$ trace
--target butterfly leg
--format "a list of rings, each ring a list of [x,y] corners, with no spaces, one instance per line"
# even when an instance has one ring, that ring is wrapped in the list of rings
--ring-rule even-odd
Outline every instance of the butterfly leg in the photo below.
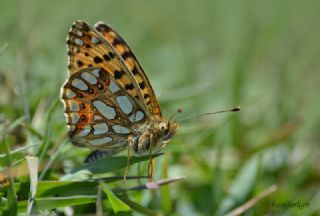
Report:
[[[127,175],[129,170],[130,162],[131,153],[131,149],[133,142],[132,144],[132,139],[129,135],[128,140],[128,153],[127,164],[124,176],[124,181],[126,181]]]
[[[154,160],[151,154],[149,155],[150,157],[148,168],[148,177],[151,181],[153,178],[153,172]]]
[[[153,160],[152,154],[152,150],[155,143],[155,140],[152,134],[150,136],[150,147],[149,156],[150,158],[148,168],[148,178],[152,180],[153,176],[154,158]]]

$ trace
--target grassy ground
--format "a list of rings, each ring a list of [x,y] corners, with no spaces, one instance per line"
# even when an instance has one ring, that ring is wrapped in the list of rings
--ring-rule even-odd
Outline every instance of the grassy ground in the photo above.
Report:
[[[243,0],[239,1],[143,1],[61,1],[18,1],[14,0],[1,3],[0,11],[0,115],[1,155],[0,159],[1,179],[5,183],[0,189],[1,198],[0,207],[8,215],[27,211],[27,200],[34,203],[33,211],[45,214],[55,211],[68,213],[73,210],[64,206],[77,205],[73,214],[78,215],[104,211],[108,215],[115,211],[125,211],[127,215],[223,215],[248,202],[250,207],[245,215],[316,215],[320,213],[319,174],[319,133],[320,119],[319,115],[320,51],[319,40],[320,36],[319,1],[278,0],[262,1]],[[106,161],[88,169],[93,172],[72,175],[72,170],[79,170],[88,151],[71,145],[66,139],[66,128],[62,104],[59,100],[59,90],[67,75],[65,38],[72,23],[79,19],[84,20],[92,24],[100,20],[110,24],[125,38],[140,60],[156,92],[164,115],[169,116],[179,108],[183,108],[185,116],[241,105],[242,111],[236,114],[228,114],[198,119],[185,123],[161,156],[156,159],[155,181],[167,178],[186,176],[182,181],[163,186],[156,190],[121,191],[113,189],[136,187],[139,180],[118,181],[109,177],[123,174],[124,157],[116,157],[114,162]],[[34,202],[30,197],[28,168],[25,155],[38,157],[39,180]],[[303,207],[280,207],[281,203],[291,203],[310,204]],[[96,201],[98,184],[107,199]],[[86,182],[87,177],[104,178],[106,183],[96,181]],[[130,167],[130,175],[137,175],[137,164]],[[3,179],[11,173],[10,184]],[[29,167],[36,170],[30,158]],[[149,162],[142,162],[142,171]],[[70,178],[82,181],[69,182]],[[140,180],[143,185],[147,180]]]

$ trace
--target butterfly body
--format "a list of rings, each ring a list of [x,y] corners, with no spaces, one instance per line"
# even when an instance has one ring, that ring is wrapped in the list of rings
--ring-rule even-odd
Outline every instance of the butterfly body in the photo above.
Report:
[[[138,155],[153,153],[162,149],[172,137],[178,127],[177,123],[165,120],[162,116],[158,102],[150,83],[146,75],[129,47],[121,37],[110,27],[100,22],[93,27],[82,21],[77,21],[71,28],[68,35],[67,42],[69,60],[68,64],[69,76],[62,89],[61,97],[64,104],[65,114],[69,128],[69,137],[72,143],[79,146],[88,147],[94,150],[102,150],[111,156],[127,148]]]
[[[138,133],[138,135],[132,138],[132,146],[131,144],[132,149],[136,154],[140,155],[148,153],[150,153],[150,148],[154,152],[156,152],[162,149],[168,142],[174,134],[177,128],[179,127],[178,124],[171,122],[166,122],[165,120],[161,119],[150,119],[152,120],[148,123],[136,129]]]

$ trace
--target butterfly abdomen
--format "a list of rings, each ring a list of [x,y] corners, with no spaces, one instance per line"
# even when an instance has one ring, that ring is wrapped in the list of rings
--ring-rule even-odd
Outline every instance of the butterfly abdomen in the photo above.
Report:
[[[84,162],[86,163],[90,163],[102,158],[108,157],[112,156],[112,153],[107,151],[101,150],[96,150],[92,152],[86,157],[86,158]]]

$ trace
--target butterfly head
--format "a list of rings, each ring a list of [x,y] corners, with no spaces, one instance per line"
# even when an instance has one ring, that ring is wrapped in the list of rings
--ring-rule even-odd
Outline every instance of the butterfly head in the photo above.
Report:
[[[169,141],[175,133],[178,128],[179,128],[179,124],[175,122],[171,122],[170,121],[166,122],[163,122],[159,123],[158,129],[159,133],[163,140],[164,141]]]
[[[180,126],[177,122],[178,121],[173,120],[173,116],[174,118],[177,114],[182,112],[181,108],[180,110],[179,108],[178,111],[172,115],[171,116],[168,121],[162,121],[158,124],[158,128],[159,134],[162,138],[164,142],[167,142],[172,138],[176,131]]]

